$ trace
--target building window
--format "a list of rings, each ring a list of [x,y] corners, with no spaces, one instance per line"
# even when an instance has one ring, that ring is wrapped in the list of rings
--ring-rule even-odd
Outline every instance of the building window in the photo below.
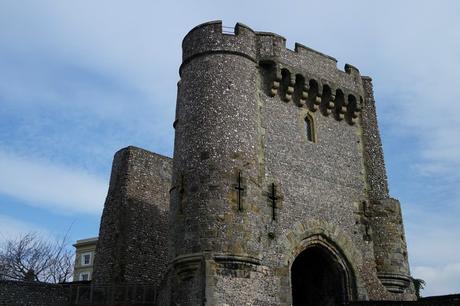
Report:
[[[86,266],[91,265],[91,253],[87,252],[89,253],[83,253],[81,256],[81,264],[82,266]]]
[[[308,141],[315,142],[315,132],[314,128],[313,119],[309,116],[311,115],[307,115],[304,120],[305,127],[305,131],[306,135]]]
[[[79,280],[82,281],[89,281],[90,279],[90,272],[83,272],[79,274]]]

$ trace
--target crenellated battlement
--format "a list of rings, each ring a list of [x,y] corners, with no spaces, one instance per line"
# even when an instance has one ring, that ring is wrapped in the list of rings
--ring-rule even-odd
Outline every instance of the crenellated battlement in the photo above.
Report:
[[[250,28],[240,23],[236,24],[233,34],[225,33],[221,21],[211,21],[197,26],[190,31],[185,37],[182,42],[183,54],[183,61],[182,66],[195,57],[198,56],[214,53],[232,53],[246,57],[252,61],[257,62],[257,34]]]
[[[344,120],[350,124],[354,124],[362,107],[363,97],[363,90],[361,77],[358,69],[349,64],[345,64],[344,71],[337,69],[337,60],[334,58],[295,42],[294,51],[286,47],[286,39],[278,34],[267,32],[257,32],[239,22],[230,31],[222,25],[222,21],[213,21],[199,25],[191,30],[185,37],[182,44],[183,50],[183,61],[180,71],[181,76],[183,67],[194,58],[214,54],[231,54],[244,57],[258,65],[263,79],[262,85],[268,95],[273,96],[279,95],[281,99],[287,102],[292,101],[299,107],[306,107],[313,112],[318,110],[325,116],[331,115],[337,120]]]
[[[185,37],[182,44],[183,52],[183,66],[195,57],[215,53],[229,53],[242,56],[258,64],[261,63],[272,62],[291,71],[294,75],[301,74],[306,79],[315,79],[321,88],[323,83],[332,88],[339,89],[344,92],[349,92],[356,97],[362,96],[362,85],[359,70],[352,65],[346,64],[343,71],[337,68],[337,59],[307,47],[299,43],[295,43],[294,51],[286,47],[286,39],[282,36],[269,32],[258,32],[241,23],[236,24],[233,31],[229,31],[223,26],[221,21],[211,21],[197,26],[190,31]]]

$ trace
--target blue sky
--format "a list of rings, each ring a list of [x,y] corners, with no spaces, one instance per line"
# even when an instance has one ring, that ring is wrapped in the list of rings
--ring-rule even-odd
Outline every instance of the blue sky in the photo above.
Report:
[[[426,295],[460,292],[460,176],[460,124],[457,91],[460,87],[460,2],[456,1],[245,1],[47,1],[30,1],[2,0],[0,4],[0,239],[26,231],[39,231],[46,235],[63,235],[71,226],[71,240],[97,235],[102,207],[107,190],[113,154],[122,147],[133,144],[167,156],[172,156],[174,108],[182,39],[192,27],[205,21],[221,19],[227,27],[240,21],[259,31],[271,31],[285,36],[291,49],[296,41],[337,58],[340,69],[346,62],[357,66],[363,74],[373,77],[391,194],[400,200],[403,206],[412,274],[427,281]]]

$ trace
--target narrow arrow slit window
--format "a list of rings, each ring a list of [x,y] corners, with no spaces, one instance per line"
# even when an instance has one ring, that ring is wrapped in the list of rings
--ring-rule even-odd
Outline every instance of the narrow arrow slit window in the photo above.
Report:
[[[313,120],[309,115],[307,115],[304,120],[305,127],[305,131],[306,135],[308,141],[315,142],[315,137],[314,132],[315,134]]]

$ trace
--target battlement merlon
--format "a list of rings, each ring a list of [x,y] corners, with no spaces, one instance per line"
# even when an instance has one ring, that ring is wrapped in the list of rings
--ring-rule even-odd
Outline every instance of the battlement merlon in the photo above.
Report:
[[[282,36],[268,32],[258,32],[241,23],[237,23],[231,32],[222,26],[222,21],[212,21],[196,26],[186,35],[182,42],[183,54],[183,61],[180,71],[180,75],[182,67],[195,57],[217,53],[229,53],[246,57],[255,63],[272,62],[276,64],[278,69],[286,68],[293,74],[301,74],[307,79],[315,79],[321,87],[325,84],[332,88],[338,88],[357,97],[362,96],[362,84],[359,70],[350,64],[345,64],[344,71],[337,69],[337,59],[297,43],[293,51],[286,47],[286,39]]]

